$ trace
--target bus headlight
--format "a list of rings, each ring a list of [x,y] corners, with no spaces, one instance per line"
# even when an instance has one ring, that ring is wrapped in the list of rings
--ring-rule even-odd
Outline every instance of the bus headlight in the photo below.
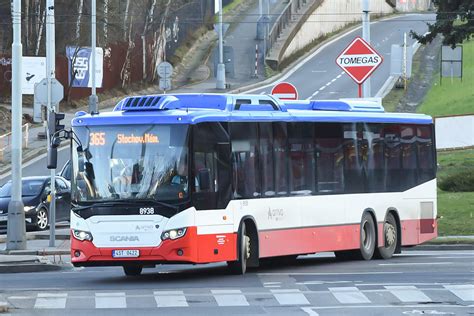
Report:
[[[92,241],[93,239],[92,235],[90,232],[78,230],[74,230],[72,231],[74,238],[75,238],[80,241]]]
[[[186,228],[181,228],[177,229],[174,229],[162,232],[161,239],[164,241],[168,239],[174,240],[180,238],[184,236],[186,232]]]

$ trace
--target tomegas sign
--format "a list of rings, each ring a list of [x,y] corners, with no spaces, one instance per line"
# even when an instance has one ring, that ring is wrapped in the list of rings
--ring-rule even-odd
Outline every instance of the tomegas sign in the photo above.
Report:
[[[357,37],[350,43],[336,59],[336,63],[358,84],[362,84],[376,69],[383,61],[383,58],[366,42],[361,37]]]

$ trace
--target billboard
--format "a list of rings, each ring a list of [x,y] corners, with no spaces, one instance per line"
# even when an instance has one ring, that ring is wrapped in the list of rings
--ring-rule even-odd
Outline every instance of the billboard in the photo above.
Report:
[[[22,56],[22,94],[26,94],[33,95],[34,93],[35,84],[40,82],[42,79],[46,78],[46,57],[38,57]]]
[[[79,87],[83,88],[92,87],[92,78],[91,74],[92,64],[92,57],[91,59],[92,50],[90,47],[86,47],[66,46],[66,54],[68,61],[68,76],[70,87]],[[102,48],[96,48],[96,88],[102,88],[103,70],[103,52]]]

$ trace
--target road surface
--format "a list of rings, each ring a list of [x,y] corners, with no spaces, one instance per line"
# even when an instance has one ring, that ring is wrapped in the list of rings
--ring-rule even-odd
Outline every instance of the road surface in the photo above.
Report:
[[[103,267],[67,270],[60,272],[9,274],[0,275],[2,281],[0,300],[7,301],[13,308],[11,315],[142,315],[146,314],[161,315],[309,315],[416,315],[426,314],[447,315],[468,315],[474,313],[474,255],[472,251],[416,251],[410,250],[390,260],[354,261],[338,262],[332,253],[304,256],[287,265],[269,264],[262,268],[252,270],[243,276],[228,275],[224,264],[212,264],[199,266],[185,265],[174,265],[145,269],[144,274],[138,277],[125,277],[120,267]]]

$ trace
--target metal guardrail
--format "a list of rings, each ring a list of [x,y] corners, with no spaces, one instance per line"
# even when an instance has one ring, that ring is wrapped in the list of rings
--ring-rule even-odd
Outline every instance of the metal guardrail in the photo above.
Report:
[[[10,132],[3,135],[0,135],[0,162],[3,162],[5,158],[7,152],[11,151],[11,147],[12,139],[11,132]],[[29,133],[30,123],[27,123],[22,126],[23,137],[22,144],[23,149],[24,148],[28,148],[29,138]]]
[[[268,34],[268,44],[266,45],[266,49],[265,54],[267,54],[269,50],[273,47],[274,43],[276,42],[283,31],[288,25],[292,20],[296,13],[306,4],[308,0],[290,0],[282,12],[275,21],[271,29]]]

